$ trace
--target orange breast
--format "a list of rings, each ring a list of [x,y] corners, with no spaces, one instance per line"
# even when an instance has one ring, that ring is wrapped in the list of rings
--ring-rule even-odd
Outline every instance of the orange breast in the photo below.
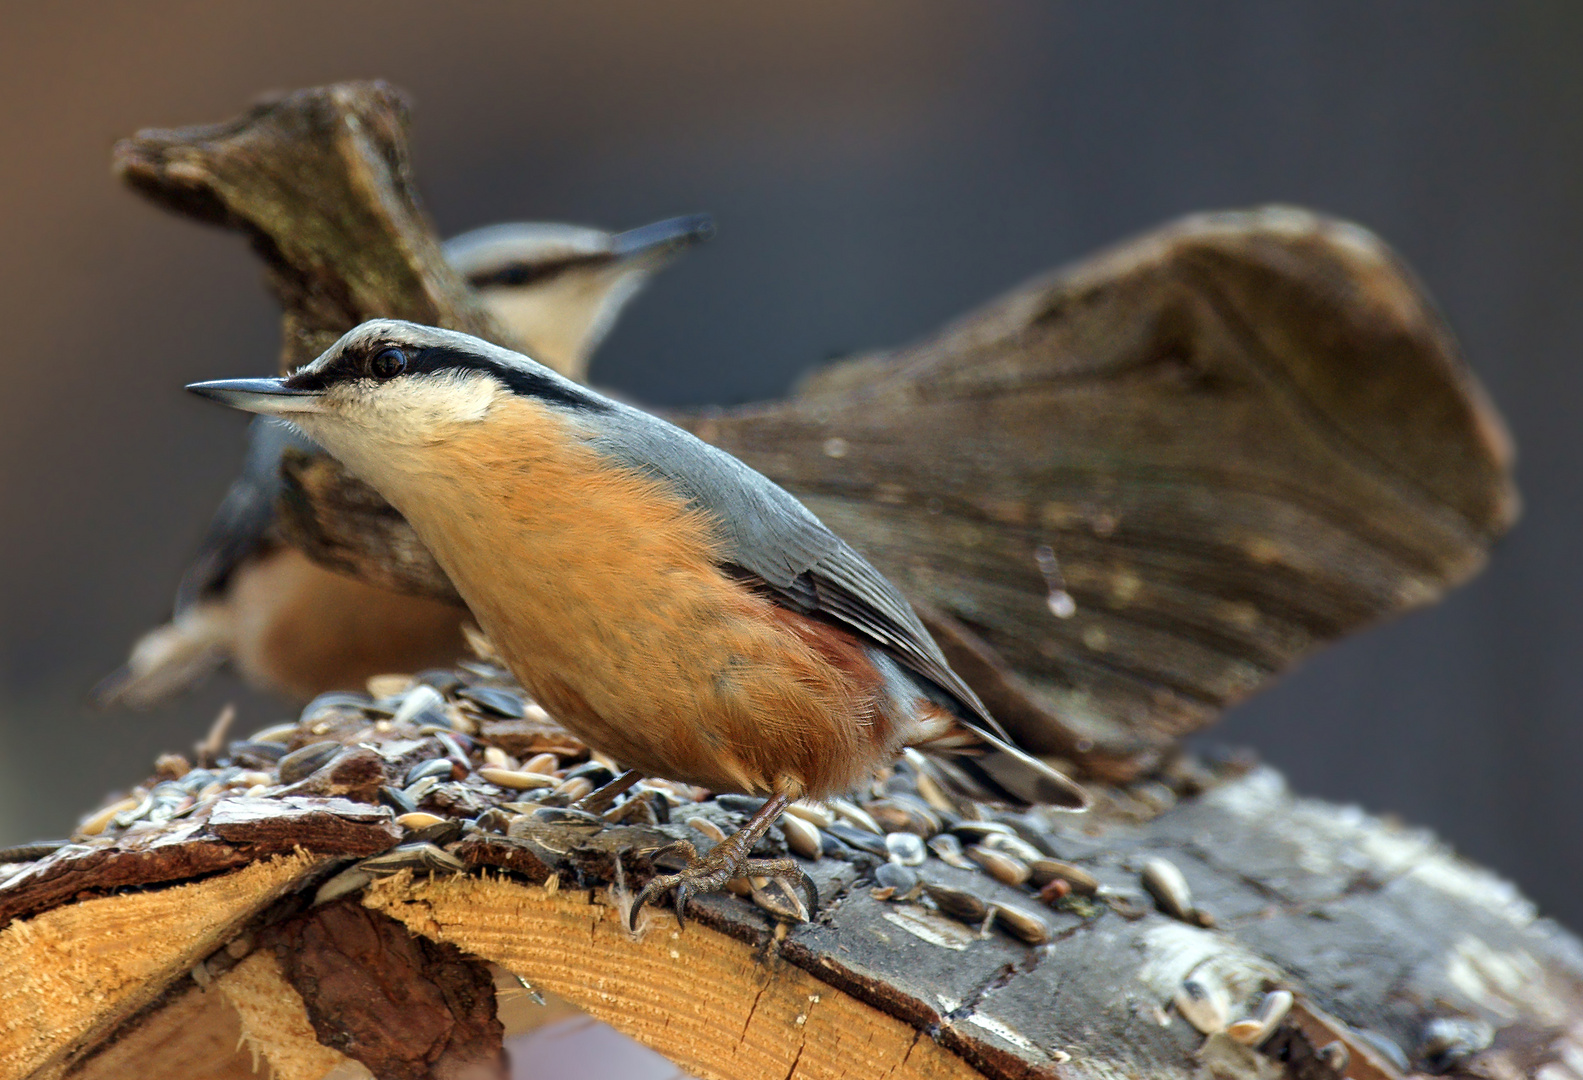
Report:
[[[501,414],[440,444],[432,486],[390,494],[452,579],[519,679],[551,713],[589,743],[641,772],[728,791],[822,795],[848,789],[896,753],[894,726],[886,716],[878,674],[859,643],[839,630],[789,611],[719,571],[718,535],[710,518],[687,507],[664,483],[617,466],[597,453],[564,417],[523,398],[496,405]]]

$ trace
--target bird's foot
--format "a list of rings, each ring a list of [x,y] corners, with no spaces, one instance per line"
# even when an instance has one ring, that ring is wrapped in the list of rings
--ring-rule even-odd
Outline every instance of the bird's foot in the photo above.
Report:
[[[804,870],[792,859],[752,859],[743,857],[741,846],[732,844],[729,840],[720,844],[707,855],[699,856],[691,843],[680,841],[655,851],[655,856],[668,853],[681,854],[689,860],[689,865],[680,872],[653,878],[633,900],[629,915],[629,929],[635,933],[638,915],[645,904],[675,889],[674,910],[679,924],[684,923],[685,904],[693,895],[723,890],[729,881],[745,877],[758,877],[779,879],[787,884],[789,894],[794,897],[799,888],[807,895],[806,916],[811,919],[817,910],[819,901],[817,888]]]

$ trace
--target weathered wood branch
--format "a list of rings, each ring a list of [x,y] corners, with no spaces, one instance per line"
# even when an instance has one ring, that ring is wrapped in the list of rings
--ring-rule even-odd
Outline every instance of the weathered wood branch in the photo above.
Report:
[[[1476,571],[1517,510],[1505,430],[1412,275],[1365,230],[1291,209],[1196,217],[1020,289],[914,347],[829,368],[789,401],[672,417],[789,487],[910,594],[961,671],[1025,745],[1070,758],[1093,776],[1135,777],[1174,743],[1327,642],[1437,597]],[[409,318],[501,338],[443,260],[410,181],[402,100],[382,84],[351,84],[289,95],[226,125],[144,133],[118,147],[116,164],[127,181],[168,207],[244,231],[265,261],[284,312],[284,368],[303,362],[356,322],[376,315]],[[330,459],[289,460],[282,519],[291,541],[325,565],[387,587],[458,602],[454,589],[399,515]]]

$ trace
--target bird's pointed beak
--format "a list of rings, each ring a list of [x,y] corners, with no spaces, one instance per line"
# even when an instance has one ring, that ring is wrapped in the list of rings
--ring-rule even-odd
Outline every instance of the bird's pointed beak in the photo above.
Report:
[[[293,413],[318,412],[322,391],[292,388],[286,385],[286,380],[278,378],[251,378],[200,382],[187,385],[186,389],[198,395],[244,411],[267,415],[288,415]]]
[[[694,214],[663,220],[617,234],[612,239],[611,253],[618,259],[623,261],[648,256],[666,257],[678,253],[685,248],[709,239],[715,234],[715,223],[710,214]]]

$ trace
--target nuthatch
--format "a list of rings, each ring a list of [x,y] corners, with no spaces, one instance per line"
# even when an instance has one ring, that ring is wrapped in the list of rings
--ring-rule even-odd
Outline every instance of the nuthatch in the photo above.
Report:
[[[945,659],[900,592],[793,497],[741,461],[650,414],[604,397],[526,357],[466,335],[393,320],[365,322],[287,379],[246,379],[193,384],[188,389],[234,407],[291,421],[401,512],[449,576],[515,676],[567,728],[629,769],[617,785],[650,774],[722,791],[768,797],[744,828],[680,872],[655,879],[634,901],[632,918],[648,899],[676,886],[678,914],[691,892],[713,890],[744,873],[797,879],[817,899],[794,861],[748,859],[753,844],[794,798],[824,798],[849,790],[908,747],[980,755],[963,763],[999,792],[1079,808],[1087,800],[1079,785],[1018,749]]]
[[[329,689],[360,689],[371,675],[447,665],[467,653],[461,629],[466,614],[450,604],[388,592],[322,567],[280,540],[275,527],[282,453],[291,448],[317,453],[315,445],[287,426],[261,420],[254,423],[243,473],[227,494],[177,592],[173,619],[139,639],[126,665],[101,682],[94,695],[101,703],[147,707],[189,686],[229,659],[249,684],[304,700]],[[621,233],[556,223],[514,223],[489,226],[457,236],[444,245],[447,257],[513,335],[546,364],[577,381],[585,377],[590,355],[608,333],[622,308],[650,278],[685,248],[712,235],[712,218],[699,214],[669,219]]]

